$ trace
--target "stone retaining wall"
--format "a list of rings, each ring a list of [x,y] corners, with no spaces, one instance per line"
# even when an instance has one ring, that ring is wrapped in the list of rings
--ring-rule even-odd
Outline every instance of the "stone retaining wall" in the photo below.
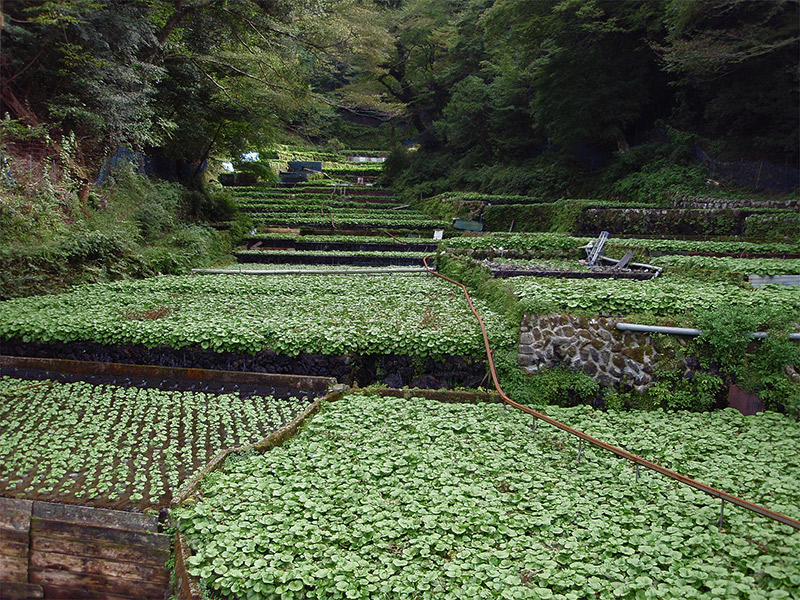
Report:
[[[719,209],[735,209],[768,208],[785,209],[800,208],[800,201],[793,199],[765,199],[743,198],[726,198],[704,197],[685,195],[678,195],[673,202],[673,208]]]
[[[649,335],[644,333],[616,330],[616,324],[620,319],[606,318],[590,318],[556,314],[546,315],[526,314],[523,319],[519,347],[519,366],[529,373],[533,373],[540,369],[561,365],[584,372],[593,377],[603,386],[625,383],[642,392],[653,381],[654,363],[657,357],[657,352]]]

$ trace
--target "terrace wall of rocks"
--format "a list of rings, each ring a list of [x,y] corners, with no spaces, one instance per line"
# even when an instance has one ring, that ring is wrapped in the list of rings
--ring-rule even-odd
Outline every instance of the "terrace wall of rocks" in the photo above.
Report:
[[[523,318],[520,337],[518,361],[519,366],[528,373],[561,365],[583,372],[593,377],[603,386],[627,384],[643,392],[654,380],[654,366],[659,357],[657,346],[650,334],[616,330],[617,318],[590,318],[579,316],[554,314],[546,315],[525,314]],[[688,375],[691,366],[684,365]]]
[[[487,205],[482,212],[483,225],[490,231],[568,231],[574,234],[594,236],[601,230],[607,230],[614,234],[623,232],[629,235],[648,235],[654,232],[671,235],[688,235],[722,236],[741,235],[771,239],[796,235],[800,230],[796,218],[796,208],[787,203],[782,206],[770,207],[742,207],[734,201],[697,208],[693,205],[675,208],[653,207],[595,206],[586,204],[587,201],[559,201],[550,203]],[[775,212],[757,212],[760,210],[770,210]]]

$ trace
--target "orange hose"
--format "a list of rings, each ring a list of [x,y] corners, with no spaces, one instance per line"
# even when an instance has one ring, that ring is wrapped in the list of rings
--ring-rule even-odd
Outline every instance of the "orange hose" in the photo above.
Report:
[[[800,521],[762,506],[758,505],[698,481],[631,453],[625,450],[602,441],[531,408],[518,403],[507,396],[500,385],[499,379],[496,371],[487,331],[484,323],[480,315],[475,308],[469,293],[465,285],[441,274],[432,269],[428,264],[428,259],[434,255],[429,255],[423,258],[424,266],[429,272],[458,286],[462,289],[471,310],[478,321],[482,332],[489,367],[494,386],[503,401],[507,404],[546,422],[595,446],[608,450],[616,455],[627,459],[637,464],[697,489],[705,493],[749,510],[790,526],[796,529],[800,529]]]

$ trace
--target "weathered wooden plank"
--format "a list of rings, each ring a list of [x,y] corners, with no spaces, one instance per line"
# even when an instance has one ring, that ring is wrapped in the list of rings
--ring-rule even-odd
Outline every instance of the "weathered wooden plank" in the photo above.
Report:
[[[158,567],[147,566],[129,562],[120,562],[95,558],[73,556],[68,554],[48,553],[33,550],[30,554],[30,570],[59,570],[86,575],[96,575],[114,578],[146,582],[167,584],[168,576],[166,569],[162,566]]]
[[[2,582],[0,580],[0,600],[28,600],[42,598],[44,597],[42,587],[37,584]]]
[[[0,498],[0,530],[9,529],[20,531],[28,531],[33,502],[29,500],[25,500],[9,498]]]
[[[170,380],[244,384],[251,384],[284,389],[303,390],[311,392],[322,393],[337,382],[334,378],[328,377],[259,373],[188,368],[165,367],[152,365],[140,365],[43,358],[0,355],[0,374],[4,367],[13,368],[34,369],[66,373],[152,379],[159,381],[166,379]]]
[[[0,548],[2,548],[4,542],[15,544],[28,544],[28,530],[21,531],[17,531],[13,529],[4,529],[0,526]],[[0,550],[0,554],[7,554],[1,550]],[[10,556],[17,556],[13,554]]]
[[[158,521],[156,516],[139,513],[82,506],[44,502],[34,502],[32,516],[46,520],[70,523],[77,523],[138,532],[157,532]]]
[[[28,581],[28,560],[26,556],[20,557],[17,556],[13,557],[0,555],[0,581],[9,582],[24,583]]]
[[[0,532],[0,555],[4,556],[13,557],[28,556],[29,544],[28,535],[21,532],[12,532],[20,537],[13,539],[9,536],[7,536]]]
[[[105,591],[92,590],[88,590],[84,588],[69,587],[67,588],[55,586],[43,586],[44,596],[47,600],[131,600],[136,599],[138,600],[139,596],[134,596],[111,594]]]
[[[141,548],[86,540],[73,540],[62,538],[53,539],[37,536],[31,540],[31,549],[34,551],[64,554],[80,557],[105,559],[120,562],[134,562],[148,566],[159,567],[163,565],[169,557],[168,549]]]
[[[44,520],[32,517],[31,524],[31,534],[33,538],[41,536],[53,539],[64,538],[75,540],[87,540],[139,547],[140,548],[151,548],[160,550],[169,549],[170,541],[169,536],[162,534],[134,532],[93,526]]]
[[[83,575],[60,570],[49,570],[43,571],[35,570],[30,572],[30,581],[44,586],[102,591],[120,596],[126,596],[143,600],[163,600],[167,585],[156,582],[151,583],[96,575]]]
[[[202,594],[198,583],[188,572],[186,568],[186,560],[191,554],[190,550],[186,544],[182,533],[178,532],[176,536],[175,545],[175,577],[177,586],[176,595],[179,600],[202,600]]]

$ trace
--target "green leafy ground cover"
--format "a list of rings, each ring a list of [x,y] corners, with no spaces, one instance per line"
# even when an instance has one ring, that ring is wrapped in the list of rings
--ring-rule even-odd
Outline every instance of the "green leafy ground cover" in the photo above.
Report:
[[[0,304],[0,339],[20,338],[37,342],[90,340],[105,344],[142,344],[152,348],[161,344],[177,348],[197,346],[214,350],[253,353],[269,348],[280,354],[296,355],[302,352],[338,355],[343,353],[378,354],[396,353],[433,357],[448,354],[482,356],[482,337],[459,291],[446,282],[425,274],[398,278],[394,275],[265,277],[209,276],[167,276],[141,281],[127,281],[77,287],[72,293],[11,300]],[[513,343],[514,334],[502,325],[502,317],[482,302],[477,303],[496,344],[503,347]],[[155,320],[131,318],[159,308],[164,315]]]
[[[347,156],[384,156],[388,153],[384,150],[368,150],[346,149],[335,151],[321,151],[305,146],[289,144],[274,144],[269,148],[275,152],[277,157],[286,160],[291,160],[296,157],[302,160],[330,160],[345,161]]]
[[[645,239],[632,239],[615,239],[613,243],[623,246],[633,247],[644,246],[650,251],[673,252],[679,252],[683,251],[694,252],[737,253],[786,253],[793,254],[800,253],[800,243],[770,242],[759,242],[711,240]]]
[[[279,213],[268,211],[253,211],[248,213],[259,226],[330,226],[332,217],[337,227],[357,226],[378,228],[383,227],[396,227],[400,226],[432,229],[437,228],[443,229],[449,227],[449,223],[415,214],[408,214],[400,211],[384,212],[377,214],[371,214],[365,211],[358,211],[348,212],[334,210],[325,210],[325,213],[307,213],[303,214]]]
[[[625,238],[611,237],[607,243],[611,248],[640,249],[664,252],[688,252],[785,253],[800,253],[800,243],[731,241],[715,240],[703,241],[699,240]],[[573,250],[596,238],[578,237],[555,233],[542,233],[516,234],[492,233],[479,236],[452,238],[447,241],[448,246],[454,248],[488,249],[502,247],[508,249],[533,250]]]
[[[416,221],[443,223],[442,222],[412,211],[404,211],[375,210],[364,208],[347,208],[325,207],[322,211],[318,205],[305,210],[285,211],[273,211],[270,207],[249,209],[244,211],[251,215],[257,216],[263,220],[270,219],[286,222],[305,219],[330,220],[331,215],[335,218],[348,220],[357,219],[361,221],[374,221],[378,223],[384,222],[388,223]]]
[[[332,200],[328,199],[316,200],[296,199],[289,201],[278,199],[261,198],[255,199],[239,200],[240,208],[244,210],[269,210],[273,212],[284,212],[297,210],[301,211],[327,209],[351,209],[374,210],[392,210],[403,205],[399,204],[368,202],[359,202],[351,200]]]
[[[789,528],[728,506],[724,529],[716,526],[720,503],[704,494],[647,471],[637,481],[631,464],[588,446],[578,464],[576,439],[543,424],[534,433],[530,416],[495,405],[449,405],[421,399],[379,398],[353,394],[324,408],[297,437],[269,453],[236,456],[203,482],[204,501],[182,507],[175,514],[194,551],[188,569],[213,591],[243,599],[278,598],[560,599],[607,598],[677,599],[694,598],[746,599],[789,598],[800,593],[800,537]],[[699,415],[684,413],[597,413],[580,406],[573,409],[547,408],[554,416],[625,445],[628,449],[747,495],[750,499],[800,517],[800,474],[795,458],[800,436],[800,424],[773,413],[747,418],[730,411]],[[696,433],[689,442],[682,433],[689,429]]]
[[[494,204],[516,204],[537,203],[552,202],[554,199],[532,196],[501,194],[494,194],[475,192],[446,192],[439,195],[438,199],[443,202],[456,202],[460,201],[475,202],[484,202]]]
[[[312,199],[328,200],[326,199],[345,200],[355,198],[390,200],[394,198],[391,194],[384,191],[358,186],[335,185],[308,187],[267,187],[256,184],[256,186],[235,186],[231,187],[238,197],[253,198]]]
[[[577,280],[525,277],[515,278],[509,282],[527,310],[536,313],[560,312],[622,315],[648,313],[659,316],[670,317],[680,316],[702,309],[710,309],[728,305],[754,308],[773,306],[789,314],[800,315],[800,289],[776,285],[755,289],[743,287],[730,282],[706,282],[696,279],[681,278],[677,279],[665,276],[646,281],[581,279]]]
[[[453,248],[462,248],[488,250],[494,248],[499,248],[525,250],[574,250],[594,239],[575,237],[558,233],[503,234],[497,232],[487,235],[452,238],[447,240],[447,246]]]
[[[749,259],[743,258],[670,255],[666,255],[650,259],[654,265],[672,267],[676,270],[687,271],[709,271],[726,273],[770,275],[785,275],[800,274],[800,259],[767,259],[763,258]]]
[[[292,419],[308,404],[308,400],[254,396],[246,398],[236,394],[221,395],[80,383],[40,382],[2,377],[0,383],[0,495],[27,498],[63,501],[123,508],[147,508],[167,505],[177,488],[221,449],[249,444],[260,440]]]
[[[400,250],[405,243],[436,243],[431,238],[391,236],[378,230],[375,235],[362,235],[358,236],[348,235],[308,235],[277,233],[265,233],[257,235],[259,239],[273,240],[274,239],[308,242],[326,243],[330,242],[349,243],[395,243]]]
[[[405,205],[405,204],[383,196],[364,196],[354,195],[346,196],[326,194],[304,194],[294,195],[275,193],[264,194],[259,192],[258,195],[243,194],[236,196],[241,205],[255,205],[264,204],[294,206],[302,206],[309,205],[319,207],[320,205],[356,208],[361,207],[367,207],[375,209],[393,209]]]
[[[422,212],[408,208],[396,208],[403,206],[397,203],[375,202],[356,202],[349,196],[313,193],[294,196],[283,193],[274,193],[270,189],[238,187],[232,189],[240,209],[248,214],[260,225],[329,225],[332,217],[337,225],[372,226],[395,226],[402,225],[427,228],[447,228],[450,223],[441,219],[436,219]]]
[[[551,270],[560,271],[573,271],[588,272],[592,269],[586,265],[582,264],[575,260],[563,259],[537,259],[497,258],[492,258],[492,262],[502,264],[515,266],[521,269]]]

